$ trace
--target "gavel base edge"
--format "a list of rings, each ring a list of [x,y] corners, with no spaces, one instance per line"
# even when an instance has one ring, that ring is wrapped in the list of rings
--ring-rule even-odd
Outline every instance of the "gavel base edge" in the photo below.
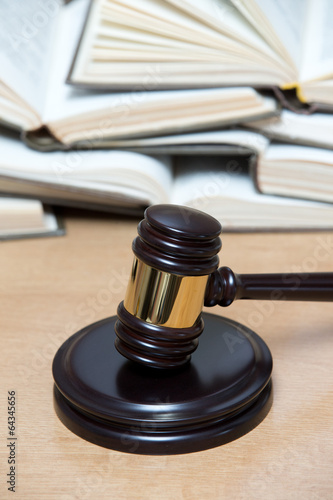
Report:
[[[271,381],[272,359],[270,351],[262,339],[249,329],[231,320],[203,312],[205,327],[197,349],[188,364],[176,370],[160,370],[139,365],[125,359],[114,347],[115,336],[114,327],[117,317],[108,318],[88,326],[72,336],[60,347],[53,361],[54,391],[54,404],[58,416],[65,426],[75,434],[95,444],[118,451],[141,454],[162,455],[194,452],[218,446],[234,440],[249,432],[261,422],[269,412],[272,402],[272,386]]]

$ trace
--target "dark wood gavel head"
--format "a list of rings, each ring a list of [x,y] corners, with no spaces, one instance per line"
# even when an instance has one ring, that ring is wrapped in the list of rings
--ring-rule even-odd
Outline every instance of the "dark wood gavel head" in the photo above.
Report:
[[[118,308],[118,321],[116,325],[116,347],[119,352],[131,360],[157,368],[175,368],[188,362],[191,355],[198,346],[198,338],[204,327],[201,313],[203,307],[208,277],[218,268],[219,260],[217,255],[221,248],[221,224],[209,215],[197,210],[175,205],[157,205],[146,209],[145,218],[138,226],[138,237],[133,241],[134,262],[125,298]]]

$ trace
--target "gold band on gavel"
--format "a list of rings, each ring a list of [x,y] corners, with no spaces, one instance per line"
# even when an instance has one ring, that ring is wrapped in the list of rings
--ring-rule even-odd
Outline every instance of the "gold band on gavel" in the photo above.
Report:
[[[205,292],[208,276],[183,276],[160,271],[144,263],[135,257],[134,259],[131,276],[128,286],[124,301],[124,306],[129,313],[149,323],[156,325],[161,325],[172,328],[187,328],[193,326],[202,310]]]

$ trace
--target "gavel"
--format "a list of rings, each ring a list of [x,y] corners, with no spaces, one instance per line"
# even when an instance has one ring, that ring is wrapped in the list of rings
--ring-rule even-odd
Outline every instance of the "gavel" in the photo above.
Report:
[[[291,274],[254,274],[238,275],[226,266],[218,269],[221,244],[221,224],[212,217],[200,211],[176,205],[157,205],[148,208],[138,227],[138,234],[133,243],[134,261],[124,301],[120,303],[116,315],[87,326],[72,336],[58,349],[53,362],[54,390],[54,405],[60,420],[75,434],[95,444],[120,451],[153,455],[187,453],[222,445],[240,437],[254,428],[267,416],[272,404],[272,356],[264,340],[247,327],[227,318],[202,311],[204,305],[210,307],[217,305],[224,307],[239,299],[333,301],[333,273]],[[229,338],[236,339],[235,348],[230,349]]]
[[[138,225],[138,236],[133,243],[134,260],[130,279],[125,298],[118,308],[118,321],[115,327],[117,336],[116,347],[120,353],[130,360],[157,368],[176,368],[188,362],[191,355],[198,346],[198,338],[205,329],[201,314],[203,306],[211,307],[217,305],[228,306],[237,299],[273,300],[276,296],[281,300],[310,301],[333,301],[333,273],[292,274],[253,274],[237,275],[228,267],[218,268],[219,260],[217,255],[222,246],[220,236],[222,228],[219,222],[209,215],[200,211],[176,205],[155,205],[146,210],[144,220]]]

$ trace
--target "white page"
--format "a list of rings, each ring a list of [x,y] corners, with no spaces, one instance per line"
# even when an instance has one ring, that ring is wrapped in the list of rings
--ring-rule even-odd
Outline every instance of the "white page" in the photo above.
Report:
[[[222,33],[243,43],[254,47],[276,59],[276,55],[254,27],[248,21],[235,7],[230,0],[199,0],[167,0],[168,2],[185,10],[188,14],[196,17]]]
[[[61,10],[61,0],[55,0],[49,2],[42,0],[0,0],[0,78],[41,115],[44,103],[46,81],[50,58],[50,53],[52,38],[55,32],[56,23]]]
[[[25,101],[20,97],[10,88],[0,80],[0,121],[8,122],[8,124],[13,125],[23,130],[30,130],[39,127],[41,122],[38,114],[30,106],[26,105]]]
[[[254,130],[263,132],[282,139],[298,141],[304,141],[315,142],[324,145],[333,145],[332,136],[333,138],[333,118],[332,114],[322,113],[315,113],[308,115],[298,114],[288,110],[283,109],[281,115],[261,120],[256,120],[252,122],[244,123],[241,126]]]
[[[264,193],[270,193],[277,195],[297,197],[305,199],[312,199],[325,202],[333,202],[333,171],[332,164],[327,164],[286,159],[279,160],[263,158],[259,165],[257,176],[258,176],[258,184]]]
[[[132,137],[156,135],[188,130],[227,126],[236,121],[258,117],[275,110],[275,104],[271,102],[272,106],[265,107],[263,103],[251,104],[245,100],[234,103],[235,107],[230,103],[225,103],[222,99],[218,102],[203,102],[199,101],[200,93],[196,93],[197,102],[192,104],[190,100],[184,94],[184,101],[177,108],[175,99],[169,106],[167,101],[161,99],[155,109],[151,109],[146,100],[142,106],[136,106],[136,102],[129,105],[125,113],[122,109],[110,108],[88,120],[84,121],[84,115],[81,121],[76,118],[73,122],[63,121],[50,123],[50,129],[63,143],[71,145],[77,141],[88,140],[118,139],[126,137]]]
[[[264,36],[267,41],[271,43],[271,46],[276,48],[283,47],[283,51],[280,53],[283,57],[283,52],[288,56],[289,55],[295,67],[299,68],[301,63],[302,47],[302,37],[306,12],[306,7],[305,0],[232,0],[235,6],[239,8],[243,13],[247,15],[254,25]]]
[[[50,69],[45,106],[42,117],[44,124],[48,122],[54,114],[57,116],[65,114],[71,114],[69,107],[79,110],[86,104],[88,109],[90,103],[90,107],[94,108],[94,104],[100,96],[93,96],[89,100],[89,93],[85,98],[85,92],[77,91],[65,83],[68,73],[83,26],[87,9],[89,4],[89,0],[78,0],[64,6],[60,13],[59,22],[61,29],[57,31],[51,55],[52,59],[52,64]]]
[[[82,75],[91,74],[93,75],[96,71],[95,65],[99,63],[97,62],[95,48],[108,46],[115,50],[121,47],[127,46],[133,62],[133,45],[135,51],[139,48],[151,49],[152,52],[158,52],[161,47],[177,49],[183,58],[194,52],[207,55],[212,54],[212,56],[221,54],[220,43],[216,44],[214,48],[207,46],[207,42],[206,37],[197,36],[192,38],[190,44],[185,40],[166,35],[165,29],[163,35],[147,31],[151,26],[155,27],[155,23],[152,25],[151,20],[146,24],[144,29],[136,29],[132,25],[128,26],[128,21],[132,18],[133,10],[131,10],[129,15],[124,19],[124,24],[119,24],[113,10],[108,9],[106,13],[101,14],[101,6],[104,0],[97,0],[92,5],[84,32],[76,58],[71,77],[72,81],[87,81]],[[115,4],[113,2],[112,7],[114,9]],[[107,72],[110,73],[109,67]]]
[[[61,22],[62,30],[53,56],[47,109],[44,115],[44,121],[49,122],[58,120],[64,117],[110,106],[128,106],[128,95],[133,104],[136,99],[150,99],[145,90],[155,90],[160,84],[188,84],[192,86],[194,81],[205,86],[209,86],[239,82],[241,84],[251,82],[274,84],[284,83],[285,79],[279,68],[258,66],[253,61],[248,59],[249,65],[247,72],[235,62],[231,63],[230,53],[226,53],[229,59],[224,62],[224,55],[221,51],[221,64],[204,62],[204,68],[198,68],[198,63],[162,63],[158,62],[142,63],[112,63],[112,65],[95,61],[86,65],[85,61],[89,36],[84,36],[82,49],[78,54],[78,59],[75,67],[84,68],[87,73],[84,79],[86,83],[93,82],[97,79],[99,83],[127,84],[135,87],[135,91],[127,94],[112,94],[85,92],[81,90],[76,90],[63,84],[67,76],[82,28],[86,14],[87,0],[78,0],[64,7]],[[77,76],[74,70],[74,79],[80,80],[80,70]],[[196,37],[196,40],[205,40],[205,37]]]
[[[1,152],[0,165],[0,174],[15,176],[19,178],[41,180],[66,186],[89,187],[104,191],[123,193],[134,197],[157,201],[161,200],[166,201],[170,193],[172,182],[172,169],[170,161],[167,157],[152,157],[130,152],[101,150],[64,152],[60,151],[44,153],[27,148],[22,142],[10,137],[0,136],[0,148]]]
[[[207,47],[203,45],[202,41],[198,39],[197,43],[189,43],[183,40],[179,40],[142,30],[130,29],[125,26],[110,22],[98,26],[98,32],[94,41],[89,38],[89,33],[86,34],[83,39],[86,40],[86,51],[83,43],[81,52],[84,57],[86,52],[90,50],[92,43],[94,47],[107,46],[113,48],[119,46],[126,46],[126,41],[129,48],[136,45],[144,47],[151,50],[172,49],[183,51],[196,51],[207,54],[222,54],[218,48]],[[90,24],[92,30],[92,21]]]
[[[120,109],[137,98],[136,94],[117,94],[88,91],[74,88],[66,83],[67,77],[84,23],[86,16],[86,12],[89,5],[89,0],[76,0],[75,2],[71,2],[62,9],[59,20],[61,27],[57,34],[52,56],[53,63],[50,69],[46,103],[43,115],[43,122],[47,123],[101,109],[117,107]]]
[[[16,103],[8,99],[4,98],[0,95],[0,122],[8,123],[9,126],[13,126],[23,130],[29,130],[37,127],[40,125],[40,121],[33,112],[31,112],[19,103]]]
[[[114,141],[114,147],[140,147],[178,145],[203,145],[207,144],[216,145],[222,144],[248,147],[249,149],[254,150],[259,153],[263,153],[269,144],[269,140],[261,134],[240,130],[226,130],[222,131],[212,131],[195,133],[164,136],[152,138],[146,138],[134,140]]]
[[[255,64],[249,59],[235,62],[234,58],[227,53],[223,53],[219,62],[204,61],[199,63],[195,61],[158,62],[154,61],[146,62],[139,62],[119,61],[107,63],[96,61],[88,64],[87,69],[83,74],[83,78],[77,77],[76,81],[94,85],[97,81],[97,84],[115,85],[120,88],[126,85],[138,92],[145,90],[155,90],[161,87],[175,86],[192,88],[199,87],[205,88],[213,87],[243,85],[262,86],[281,85],[290,80],[291,75],[290,71],[282,72],[280,67],[267,66],[263,67],[263,64]]]
[[[94,74],[97,65],[104,61],[107,63],[106,70],[110,71],[110,63],[117,61],[132,63],[134,59],[136,62],[147,61],[158,62],[168,61],[172,62],[179,61],[186,61],[213,62],[220,63],[227,58],[232,61],[231,55],[221,56],[221,53],[216,50],[191,45],[179,47],[172,47],[165,45],[151,44],[142,43],[137,40],[110,39],[100,38],[95,44],[90,53],[91,61],[86,61],[85,64],[84,72]],[[80,76],[76,79],[80,82]]]
[[[333,151],[325,149],[304,146],[292,145],[282,144],[284,145],[276,144],[269,147],[265,153],[265,157],[269,160],[281,160],[301,161],[304,163],[310,162],[314,164],[325,164],[332,165],[333,170]]]
[[[331,77],[330,79],[320,80],[316,80],[303,83],[301,87],[302,93],[304,97],[307,102],[315,102],[326,103],[332,106],[333,104],[333,80]]]
[[[199,25],[200,29],[196,31],[185,26],[180,26],[174,25],[170,22],[169,24],[163,24],[160,20],[158,22],[147,15],[144,20],[138,20],[131,16],[131,10],[127,13],[121,14],[110,12],[109,16],[104,15],[106,21],[115,22],[125,25],[129,31],[136,30],[147,31],[164,37],[191,43],[195,46],[199,44],[205,47],[214,49],[219,51],[221,56],[221,60],[230,59],[233,64],[239,64],[242,62],[246,62],[251,65],[261,65],[262,69],[264,64],[275,68],[276,72],[281,67],[269,57],[265,57],[262,52],[251,47],[247,44],[243,44],[234,39],[216,31],[211,33],[206,33],[204,29],[208,27],[204,25]],[[184,51],[184,58],[186,58],[186,51]]]
[[[242,61],[256,71],[256,64],[261,64],[261,71],[267,65],[277,73],[286,71],[285,65],[278,61],[274,53],[257,33],[256,38],[260,46],[254,49],[241,43],[217,30],[211,30],[214,38],[200,32],[192,32],[189,25],[177,24],[184,18],[187,24],[196,22],[197,30],[207,29],[208,25],[196,21],[192,15],[184,15],[180,10],[166,7],[166,2],[147,1],[138,3],[129,1],[108,3],[108,8],[100,9],[101,0],[93,4],[81,43],[71,77],[74,82],[104,82],[100,77],[105,69],[106,83],[112,83],[111,76],[118,75],[126,69],[132,73],[137,71],[135,66],[141,61],[183,61],[194,60],[203,63],[216,60],[216,64],[226,62],[232,65],[238,64]],[[160,49],[160,53],[157,57],[158,50],[160,46],[177,48],[177,52],[173,51],[168,54],[166,50]],[[129,62],[127,67],[115,66],[113,61],[118,61]],[[98,50],[102,44],[105,49],[106,45],[113,49],[108,52]],[[127,40],[127,52],[118,50],[124,47],[124,40]],[[108,61],[104,69],[100,57]],[[132,40],[137,46],[128,46],[128,40]],[[232,24],[228,32],[233,33],[234,28]],[[232,7],[237,16],[242,16]],[[146,54],[138,52],[142,48]],[[217,73],[224,69],[216,68]],[[166,11],[169,16],[162,16]],[[231,23],[227,20],[226,27]],[[170,20],[166,25],[166,18]],[[268,51],[269,55],[262,55]],[[170,13],[174,15],[169,19]],[[239,30],[242,31],[240,22]],[[145,43],[144,47],[139,45]],[[178,30],[176,34],[176,25]]]
[[[320,200],[324,202],[333,202],[333,151],[326,150],[318,148],[300,147],[289,145],[272,145],[261,159],[258,165],[257,177],[259,185],[264,192],[271,192],[276,195],[280,194]]]
[[[331,78],[333,73],[333,2],[330,0],[307,0],[307,15],[303,42],[304,46],[302,70],[300,78],[301,82],[327,76]]]
[[[146,84],[132,92],[122,93],[114,93],[94,92],[75,88],[65,83],[75,50],[83,27],[89,0],[78,0],[68,4],[62,9],[60,22],[61,30],[58,34],[52,58],[53,62],[50,71],[46,104],[43,116],[43,122],[48,123],[101,110],[110,109],[110,113],[115,112],[125,117],[130,108],[140,107],[145,102],[157,102],[161,99],[173,101],[177,97],[181,100],[183,94],[187,91],[151,92],[145,92],[146,88],[155,87],[159,77],[158,68],[154,71],[156,65],[147,66]],[[195,91],[188,91],[191,97]],[[101,127],[106,126],[102,120]],[[201,93],[210,91],[197,91]]]
[[[202,204],[211,205],[211,198],[230,198],[242,201],[256,201],[258,196],[262,202],[262,197],[256,193],[252,182],[248,174],[244,173],[232,173],[228,168],[225,158],[220,158],[214,157],[207,159],[198,157],[194,160],[189,158],[183,157],[181,167],[176,171],[173,190],[172,203],[187,204],[195,200],[202,200]],[[232,169],[235,168],[233,163]]]
[[[163,0],[140,0],[140,3],[136,0],[120,0],[113,2],[109,2],[108,0],[104,0],[103,18],[110,11],[110,20],[115,19],[116,14],[128,16],[128,22],[136,20],[137,26],[153,32],[156,30],[164,33],[168,36],[180,37],[186,40],[187,37],[198,36],[206,37],[205,43],[217,43],[226,38],[215,30],[194,18],[189,16],[181,10],[173,5],[169,4]],[[237,44],[231,40],[224,40],[231,46]]]
[[[207,46],[220,50],[221,56],[225,57],[226,53],[233,56],[234,62],[241,60],[250,61],[253,65],[258,64],[266,64],[270,65],[272,62],[271,58],[275,58],[274,54],[270,52],[271,57],[267,57],[263,57],[263,52],[270,51],[266,44],[262,44],[262,50],[258,50],[251,47],[249,43],[242,43],[235,38],[222,33],[222,31],[214,29],[200,19],[196,19],[193,15],[184,14],[177,4],[176,7],[161,0],[143,0],[139,3],[135,0],[117,0],[119,1],[106,3],[109,7],[103,9],[103,19],[111,22],[115,22],[126,25],[130,29],[139,29],[156,33],[161,34],[167,37],[183,40],[196,44],[200,43]],[[240,26],[236,23],[238,27],[238,31],[241,31]],[[275,70],[278,64],[275,60]],[[258,46],[261,44],[259,36]],[[229,31],[232,32],[232,26]],[[252,39],[255,40],[254,34]]]
[[[30,200],[15,198],[0,197],[0,235],[16,229],[31,228],[40,228],[44,227],[43,220],[43,208],[41,202],[36,200]]]
[[[58,222],[54,214],[50,211],[44,211],[43,205],[40,201],[21,198],[0,197],[0,236],[2,237],[20,235],[25,235],[42,233],[48,231],[55,231],[58,227]]]
[[[298,63],[301,53],[302,33],[306,10],[304,0],[255,0],[258,5],[274,28],[277,34],[292,56],[295,62]]]

